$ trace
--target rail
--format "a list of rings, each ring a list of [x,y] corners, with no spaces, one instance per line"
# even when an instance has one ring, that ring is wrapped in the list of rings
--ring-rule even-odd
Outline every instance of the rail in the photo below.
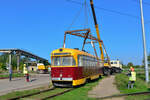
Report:
[[[98,98],[96,98],[101,100],[102,99],[114,98],[117,97],[129,96],[138,95],[146,95],[150,94],[150,91],[145,91],[147,92],[139,92],[133,93],[121,94],[114,95],[108,96]]]
[[[38,92],[33,93],[21,96],[15,97],[14,97],[7,100],[15,100],[23,98],[32,97],[30,96],[40,95],[38,94],[49,92],[53,90],[56,90],[58,88],[53,87],[49,89],[42,90]],[[49,95],[45,97],[38,99],[39,100],[44,100],[52,98],[58,96],[62,95],[74,89],[75,88],[70,88],[72,89],[65,89],[64,91],[56,93],[52,95]]]

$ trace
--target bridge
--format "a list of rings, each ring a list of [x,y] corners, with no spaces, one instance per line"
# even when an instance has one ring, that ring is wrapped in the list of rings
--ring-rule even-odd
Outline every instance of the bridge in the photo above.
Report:
[[[20,59],[21,56],[24,56],[29,58],[36,59],[38,63],[39,61],[44,62],[48,62],[48,60],[38,56],[34,54],[24,50],[18,49],[0,49],[0,53],[8,53],[9,55],[9,72],[11,73],[12,72],[11,63],[11,57],[12,59],[11,55],[14,54],[18,55],[17,56],[17,71],[19,71]]]

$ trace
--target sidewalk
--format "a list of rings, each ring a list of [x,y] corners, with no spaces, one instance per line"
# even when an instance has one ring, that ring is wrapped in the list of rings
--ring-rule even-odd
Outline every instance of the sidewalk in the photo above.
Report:
[[[26,82],[26,78],[25,77],[19,78],[13,78],[11,82],[9,82],[9,79],[1,79],[0,82],[0,95],[2,95],[15,91],[22,90],[26,90],[36,88],[43,86],[48,85],[50,80],[49,79],[49,75],[44,74],[42,75],[36,75],[32,77],[30,77],[30,82]]]
[[[115,76],[110,76],[106,78],[105,77],[102,81],[101,80],[99,84],[90,91],[89,90],[88,96],[94,98],[99,98],[107,96],[110,96],[115,94],[119,94],[120,92],[119,91],[114,84],[115,80]],[[117,97],[119,98],[114,98],[104,99],[107,100],[124,100],[124,98],[122,97]]]

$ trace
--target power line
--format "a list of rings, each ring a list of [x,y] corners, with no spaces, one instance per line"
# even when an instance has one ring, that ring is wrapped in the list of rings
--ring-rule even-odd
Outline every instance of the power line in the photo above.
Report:
[[[98,8],[97,9],[109,12],[114,13],[121,15],[126,16],[137,19],[140,19],[140,17],[126,13],[121,12],[114,10],[108,9],[101,7],[94,6],[96,7],[94,8]],[[66,1],[74,3],[79,5],[83,5],[83,3],[77,1],[71,0],[66,0]]]
[[[113,10],[100,7],[96,7],[95,5],[95,8],[109,12],[110,12],[122,15],[134,18],[139,19],[140,19],[140,17],[126,13],[124,13],[117,11]]]
[[[70,26],[69,26],[67,30],[71,29],[73,25],[78,18],[81,13],[81,12],[83,8],[84,7],[81,7],[74,18]],[[83,6],[83,5],[82,4],[82,6]]]
[[[150,6],[150,3],[142,1],[143,3],[144,4]],[[139,1],[137,0],[130,0],[133,1],[139,4]],[[146,21],[145,24],[149,24],[150,22],[150,21]]]
[[[121,15],[130,17],[136,19],[140,19],[140,17],[138,16],[133,15],[126,13],[125,13],[118,11],[110,9],[108,9],[101,7],[95,6],[96,9],[97,7],[97,9],[109,12]],[[80,5],[84,5],[85,4],[77,1],[71,0],[66,0],[66,1],[76,4]],[[145,24],[149,24],[150,22],[150,21],[146,21]],[[146,2],[143,3],[149,5],[150,5],[150,3]],[[131,0],[134,1],[138,1],[136,0]]]

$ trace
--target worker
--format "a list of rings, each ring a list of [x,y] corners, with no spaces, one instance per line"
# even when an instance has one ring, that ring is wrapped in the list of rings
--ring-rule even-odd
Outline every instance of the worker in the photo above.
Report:
[[[23,74],[26,75],[27,73],[27,68],[25,63],[23,66]]]
[[[29,75],[28,70],[26,64],[24,64],[23,74],[24,73],[26,77],[26,82],[29,82]]]
[[[130,67],[130,72],[128,74],[129,80],[128,85],[128,89],[131,88],[133,88],[134,84],[136,80],[136,72],[135,72],[133,67]]]
[[[134,70],[134,68],[132,67],[130,67],[130,71]]]
[[[10,66],[9,75],[9,81],[13,80],[12,79],[12,68]]]
[[[26,76],[26,81],[29,82],[29,73],[27,73]]]

